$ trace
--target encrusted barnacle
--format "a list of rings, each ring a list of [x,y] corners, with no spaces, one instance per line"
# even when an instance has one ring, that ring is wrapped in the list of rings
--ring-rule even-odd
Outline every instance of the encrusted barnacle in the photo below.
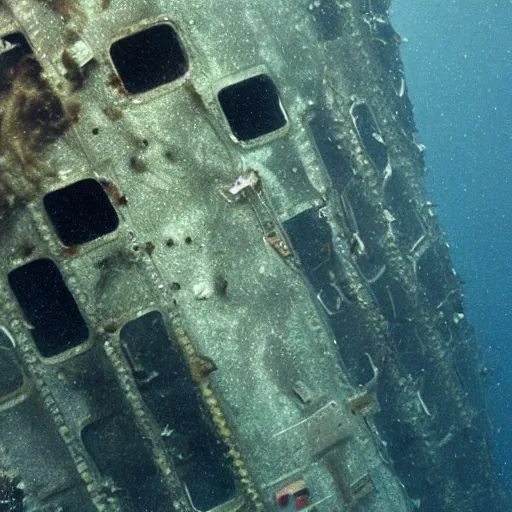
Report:
[[[11,87],[0,96],[0,202],[6,202],[12,205],[16,200],[24,202],[31,200],[38,192],[41,182],[53,173],[42,162],[42,154],[46,147],[62,135],[78,120],[79,104],[70,98],[61,98],[44,77],[43,69],[33,55],[26,55],[10,73]]]
[[[196,355],[191,358],[190,365],[191,375],[194,381],[200,382],[207,378],[211,373],[218,368],[210,357]]]

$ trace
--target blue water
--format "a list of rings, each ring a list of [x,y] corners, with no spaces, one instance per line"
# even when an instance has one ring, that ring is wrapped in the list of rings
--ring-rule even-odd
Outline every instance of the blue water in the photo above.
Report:
[[[395,29],[409,41],[401,46],[410,96],[413,103],[420,141],[427,146],[427,186],[442,226],[447,232],[455,266],[465,282],[466,312],[477,333],[485,364],[492,370],[485,382],[485,391],[493,427],[495,454],[500,473],[511,490],[512,483],[512,175],[512,0],[394,0],[392,18]]]

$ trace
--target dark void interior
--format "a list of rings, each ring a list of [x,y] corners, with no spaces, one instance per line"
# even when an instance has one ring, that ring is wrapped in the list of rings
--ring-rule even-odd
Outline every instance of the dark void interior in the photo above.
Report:
[[[347,185],[354,176],[351,166],[350,157],[335,136],[336,131],[334,127],[334,122],[325,107],[319,106],[314,108],[313,116],[309,124],[310,129],[323,162],[331,178],[334,187],[339,193],[343,193]]]
[[[46,211],[62,243],[67,246],[73,246],[83,244],[96,239],[117,229],[119,222],[118,216],[102,186],[96,181],[92,179],[87,179],[72,184],[56,191],[48,193],[43,200]]]
[[[367,105],[363,104],[357,104],[352,109],[352,113],[355,125],[367,154],[373,163],[380,172],[384,171],[388,163],[388,154],[386,145],[379,141],[380,132],[377,126],[372,113]]]
[[[142,438],[131,418],[126,414],[121,413],[98,420],[82,429],[82,441],[103,476],[110,479],[118,490],[116,494],[121,504],[121,510],[128,512],[146,512],[150,510],[157,512],[173,512],[172,499],[167,495],[156,465],[153,460],[150,444]]]
[[[122,82],[128,93],[135,94],[145,92],[167,83],[174,81],[185,74],[188,68],[188,62],[177,33],[169,24],[159,24],[114,42],[110,49],[111,58]]]
[[[45,258],[36,260],[13,270],[8,274],[9,284],[27,320],[32,326],[31,332],[39,352],[46,357],[51,357],[71,348],[79,345],[87,339],[89,334],[88,328],[72,295],[66,285],[58,268],[52,260]]]
[[[23,503],[23,491],[19,485],[19,479],[13,479],[9,476],[3,473],[0,477],[0,510],[3,512],[23,512],[24,508]]]
[[[162,429],[166,429],[170,434],[161,437],[177,467],[180,479],[186,484],[191,500],[195,508],[201,511],[209,510],[231,499],[235,492],[234,475],[228,466],[227,449],[216,434],[205,413],[202,409],[196,386],[190,375],[188,367],[174,341],[171,341],[160,312],[154,311],[128,323],[122,329],[120,335],[121,345],[131,366],[137,386],[144,401]]]
[[[248,141],[262,136],[277,130],[286,125],[286,119],[281,105],[277,88],[268,75],[258,75],[223,88],[218,94],[219,101],[225,116],[236,138],[241,141]]]

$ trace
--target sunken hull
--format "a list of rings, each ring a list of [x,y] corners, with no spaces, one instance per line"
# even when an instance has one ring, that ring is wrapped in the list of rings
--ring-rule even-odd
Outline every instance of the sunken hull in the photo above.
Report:
[[[501,496],[489,447],[489,425],[482,401],[477,344],[463,311],[461,281],[452,265],[447,244],[423,187],[424,147],[418,143],[399,54],[400,38],[390,25],[386,1],[258,2],[211,1],[99,2],[4,0],[0,5],[0,297],[0,495],[4,511],[292,511],[341,512],[352,510],[389,512],[502,510]]]

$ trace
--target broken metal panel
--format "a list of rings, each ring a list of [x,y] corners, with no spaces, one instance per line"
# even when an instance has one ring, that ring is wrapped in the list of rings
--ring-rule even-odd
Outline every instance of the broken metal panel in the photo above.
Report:
[[[14,80],[29,76],[20,92],[34,91],[37,116],[26,124],[30,137],[8,137],[8,151],[0,155],[1,312],[12,343],[7,361],[19,360],[24,384],[1,399],[0,421],[26,422],[18,412],[39,404],[43,435],[36,440],[40,447],[58,445],[68,495],[99,510],[274,510],[290,506],[326,512],[351,508],[410,512],[416,502],[425,510],[481,510],[479,498],[467,502],[468,487],[491,502],[495,490],[487,444],[480,399],[468,396],[468,390],[478,388],[473,358],[459,356],[476,350],[463,316],[460,283],[452,268],[437,221],[422,193],[423,153],[417,145],[400,62],[394,59],[400,40],[389,24],[386,2],[250,2],[242,8],[230,0],[163,3],[6,1],[0,16],[0,34],[23,33],[34,52]],[[90,333],[87,341],[54,354],[44,354],[31,337],[30,317],[20,309],[8,284],[9,273],[43,259],[53,260]],[[48,486],[40,507],[62,506],[61,480],[47,478],[30,459],[13,461],[0,459],[0,470],[12,470],[20,483],[29,478]],[[8,84],[0,100],[2,137],[20,127],[23,111],[12,107],[14,89]],[[459,476],[456,452],[475,473]],[[145,478],[135,478],[138,463],[147,469]],[[162,70],[171,52],[175,68]],[[38,493],[31,486],[24,491],[28,500]],[[325,25],[327,13],[335,14],[334,25]],[[165,43],[153,49],[150,42],[163,37]],[[50,136],[41,135],[41,122]]]

